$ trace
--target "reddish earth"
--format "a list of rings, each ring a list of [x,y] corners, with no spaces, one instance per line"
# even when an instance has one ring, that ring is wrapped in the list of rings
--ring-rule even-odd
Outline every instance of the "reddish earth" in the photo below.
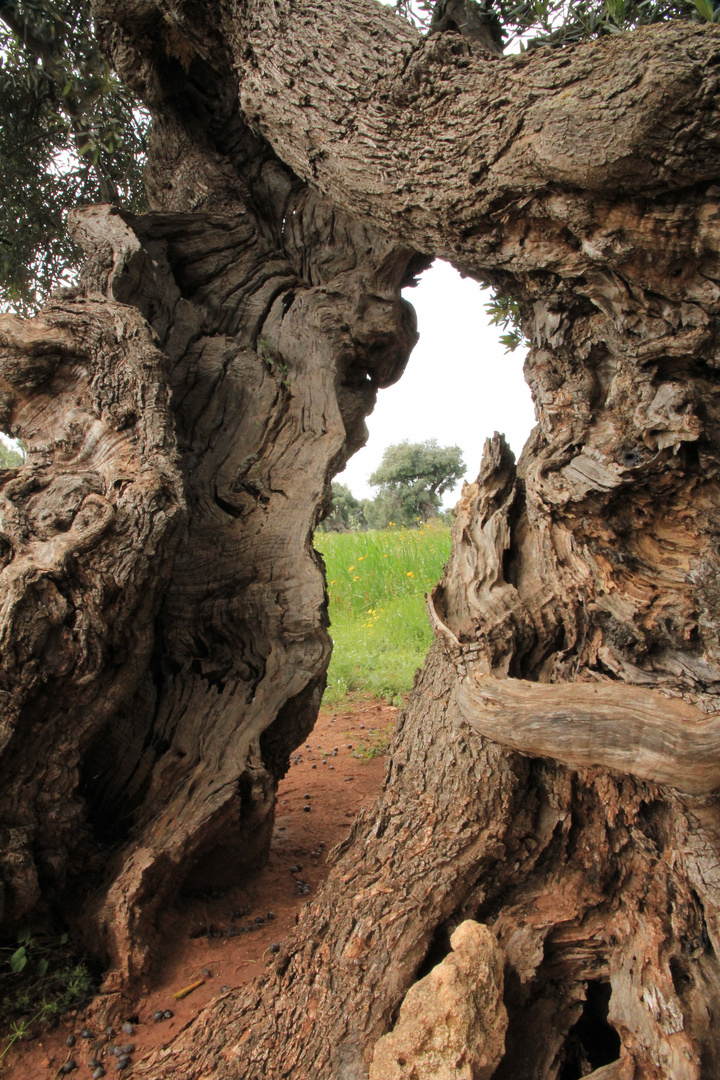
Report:
[[[85,1013],[68,1014],[55,1030],[35,1033],[34,1037],[12,1047],[0,1068],[4,1080],[47,1080],[62,1075],[62,1066],[72,1058],[78,1066],[69,1075],[90,1078],[95,1068],[87,1063],[94,1057],[109,1075],[132,1076],[132,1063],[165,1044],[212,998],[251,980],[264,969],[272,944],[280,944],[295,924],[299,910],[327,877],[327,851],[344,839],[359,809],[372,805],[385,771],[384,754],[367,759],[364,751],[387,734],[398,710],[381,702],[364,700],[334,711],[322,710],[310,739],[293,757],[291,768],[278,789],[276,819],[269,862],[267,866],[240,886],[220,891],[209,882],[206,894],[182,900],[164,917],[160,939],[160,959],[153,985],[132,1012],[115,1023],[116,1034],[108,1037],[97,1021],[102,998],[97,999]],[[118,1071],[118,1060],[110,1048],[134,1045],[128,1067]],[[179,1001],[172,995],[202,979],[202,983]],[[153,1021],[153,1013],[171,1009],[173,1018]],[[123,1019],[132,1023],[132,1032],[122,1030]],[[77,1040],[71,1048],[65,1045],[70,1034]],[[83,1028],[93,1037],[81,1038]]]

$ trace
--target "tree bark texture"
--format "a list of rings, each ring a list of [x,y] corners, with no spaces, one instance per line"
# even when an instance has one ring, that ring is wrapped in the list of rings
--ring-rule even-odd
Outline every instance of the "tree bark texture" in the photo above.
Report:
[[[700,1080],[720,1072],[717,698],[720,681],[718,311],[720,307],[719,28],[672,23],[573,47],[497,59],[453,31],[423,39],[373,0],[189,5],[95,0],[99,28],[112,61],[155,113],[148,181],[152,212],[137,218],[104,208],[83,212],[76,225],[91,254],[82,287],[28,326],[10,322],[3,331],[7,421],[32,442],[30,465],[5,479],[6,589],[19,588],[3,611],[27,613],[12,642],[33,641],[33,661],[2,650],[11,709],[3,769],[27,780],[0,797],[10,854],[3,867],[8,921],[85,889],[85,933],[127,984],[148,968],[156,907],[186,880],[207,873],[212,853],[255,846],[255,861],[267,847],[275,781],[312,724],[329,655],[322,570],[309,542],[332,476],[359,445],[376,390],[399,376],[415,334],[398,289],[435,254],[517,299],[532,346],[526,367],[539,422],[517,465],[499,435],[488,443],[478,481],[464,489],[445,575],[428,600],[436,641],[396,733],[384,789],[374,810],[359,817],[321,895],[307,907],[295,935],[258,984],[219,999],[138,1074],[156,1078],[367,1077],[376,1041],[393,1026],[407,989],[448,953],[451,933],[468,918],[488,925],[504,953],[508,1035],[495,1080]],[[61,761],[63,795],[45,834],[46,773]],[[117,419],[113,402],[141,398]]]

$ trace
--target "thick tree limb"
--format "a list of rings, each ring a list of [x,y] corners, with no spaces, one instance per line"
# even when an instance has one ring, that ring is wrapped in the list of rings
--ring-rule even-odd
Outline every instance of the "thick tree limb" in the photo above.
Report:
[[[455,694],[460,712],[470,727],[494,741],[532,756],[554,758],[574,768],[591,767],[628,774],[659,784],[667,784],[691,795],[709,795],[720,787],[720,716],[710,717],[679,699],[666,697],[656,692],[615,682],[562,684],[545,684],[470,674],[457,685]]]

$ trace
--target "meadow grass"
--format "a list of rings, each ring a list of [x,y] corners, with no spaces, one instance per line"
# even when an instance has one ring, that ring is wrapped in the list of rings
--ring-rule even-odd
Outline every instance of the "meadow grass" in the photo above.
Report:
[[[334,646],[324,704],[340,704],[348,694],[363,692],[399,704],[403,693],[411,687],[416,668],[422,665],[432,637],[425,609],[424,595],[439,579],[450,550],[450,529],[442,525],[430,525],[416,529],[391,529],[380,531],[315,534],[315,546],[326,562],[332,639]]]

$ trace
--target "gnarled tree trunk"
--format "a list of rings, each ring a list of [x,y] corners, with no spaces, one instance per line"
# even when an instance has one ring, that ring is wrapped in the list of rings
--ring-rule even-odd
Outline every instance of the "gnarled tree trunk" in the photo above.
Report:
[[[309,540],[333,475],[360,443],[376,389],[398,377],[414,339],[413,321],[399,287],[436,253],[516,298],[533,345],[526,366],[540,421],[517,466],[500,436],[489,442],[477,483],[465,488],[445,576],[428,601],[437,639],[397,731],[383,794],[339,851],[328,883],[263,981],[217,1001],[157,1059],[135,1070],[146,1077],[364,1077],[410,986],[448,952],[450,934],[467,918],[487,924],[504,956],[505,981],[492,977],[509,1022],[502,1060],[461,1066],[503,1080],[698,1078],[718,1075],[720,1039],[712,1019],[720,1006],[717,705],[720,676],[718,311],[720,307],[720,115],[717,104],[718,27],[669,24],[591,44],[497,59],[452,31],[425,40],[371,0],[227,3],[206,11],[172,3],[95,1],[100,30],[112,60],[156,115],[148,182],[154,212],[135,218],[103,207],[78,216],[90,257],[82,289],[49,307],[37,325],[6,324],[2,365],[5,417],[33,446],[29,466],[3,479],[9,650],[3,649],[3,688],[10,697],[1,810],[10,852],[3,865],[7,921],[85,890],[85,925],[127,984],[146,970],[155,907],[218,850],[266,849],[275,781],[314,720],[329,653],[321,566]]]

